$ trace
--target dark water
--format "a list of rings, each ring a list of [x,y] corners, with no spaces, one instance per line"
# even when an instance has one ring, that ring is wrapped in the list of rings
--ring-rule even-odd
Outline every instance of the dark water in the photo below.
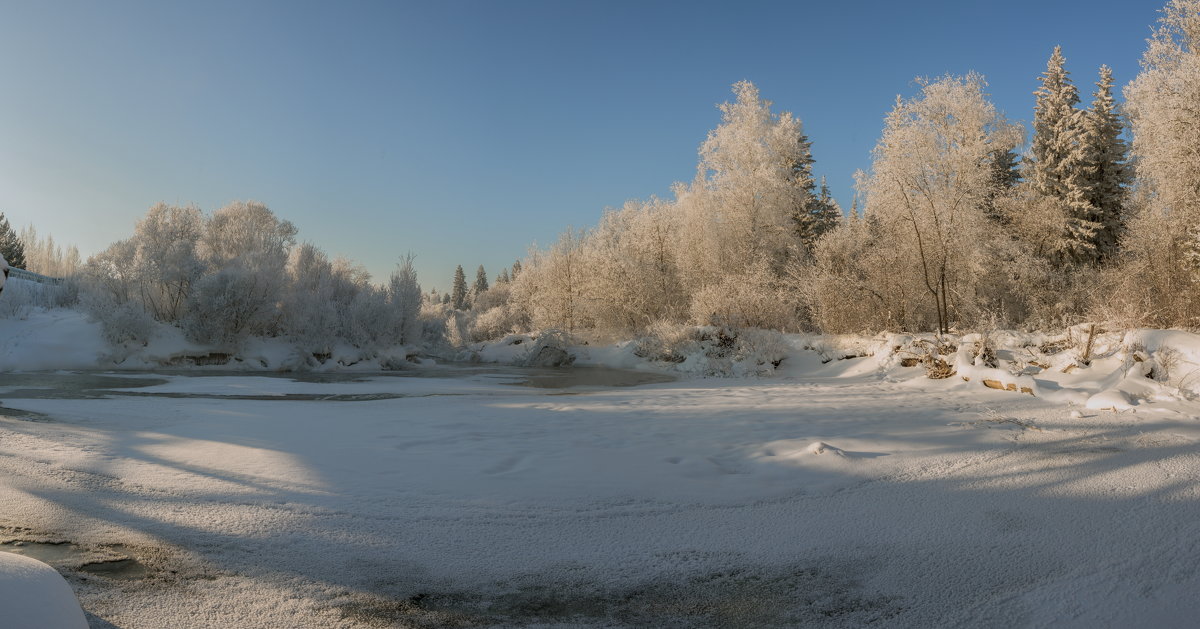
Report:
[[[27,399],[101,399],[117,397],[195,398],[241,400],[351,402],[426,396],[421,394],[404,394],[388,392],[385,385],[377,392],[342,394],[318,393],[294,393],[279,395],[242,394],[219,394],[141,391],[137,389],[169,383],[169,377],[203,378],[208,377],[269,377],[316,384],[359,383],[388,378],[438,378],[485,379],[499,384],[575,392],[616,387],[628,387],[669,382],[675,378],[657,373],[596,367],[571,367],[559,369],[448,365],[398,372],[360,373],[296,373],[199,370],[165,370],[153,372],[49,372],[0,374],[0,401]],[[38,413],[4,407],[4,415],[36,421],[43,419]]]
[[[61,569],[65,568],[111,579],[122,580],[140,579],[148,574],[147,567],[135,558],[130,548],[120,544],[111,544],[103,546],[99,552],[109,558],[95,559],[95,549],[88,549],[70,542],[39,542],[18,540],[0,543],[0,552],[8,552],[33,558]]]

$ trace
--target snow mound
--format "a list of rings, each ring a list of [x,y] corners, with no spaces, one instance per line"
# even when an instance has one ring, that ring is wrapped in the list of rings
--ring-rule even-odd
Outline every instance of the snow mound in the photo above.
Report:
[[[822,441],[817,441],[810,444],[805,451],[810,454],[817,455],[823,455],[830,454],[845,458],[848,454],[843,450]]]
[[[16,554],[0,552],[0,608],[2,616],[0,624],[7,629],[87,629],[88,625],[80,605],[67,582],[50,566],[40,561]]]

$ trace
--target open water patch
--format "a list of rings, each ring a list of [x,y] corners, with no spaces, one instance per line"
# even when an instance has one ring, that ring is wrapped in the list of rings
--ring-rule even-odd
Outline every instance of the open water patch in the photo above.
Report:
[[[93,548],[89,548],[67,541],[49,542],[17,540],[0,543],[0,552],[8,552],[32,558],[60,569],[76,570],[86,574],[116,580],[134,580],[144,578],[150,574],[146,566],[135,558],[130,548],[121,544],[111,544]]]
[[[616,369],[600,367],[567,367],[558,369],[528,369],[512,374],[525,377],[516,385],[542,389],[597,388],[620,388],[672,382],[676,379],[669,375],[652,372]]]
[[[338,606],[344,616],[402,626],[427,627],[435,619],[447,627],[548,625],[557,626],[624,626],[673,628],[698,627],[852,627],[886,623],[899,617],[905,609],[901,599],[865,590],[855,570],[836,564],[828,566],[741,567],[700,573],[684,579],[656,579],[619,587],[595,581],[558,579],[551,575],[523,575],[475,592],[423,591],[396,600],[363,594]]]

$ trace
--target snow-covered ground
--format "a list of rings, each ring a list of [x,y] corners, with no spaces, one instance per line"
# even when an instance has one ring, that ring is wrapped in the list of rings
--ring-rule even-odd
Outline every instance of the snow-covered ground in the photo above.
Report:
[[[1045,626],[1192,626],[1200,611],[1200,404],[1167,396],[1105,411],[951,380],[927,380],[919,368],[880,369],[875,357],[820,362],[821,354],[803,351],[774,379],[701,379],[622,388],[536,389],[511,385],[525,376],[521,370],[446,370],[438,377],[289,378],[252,375],[97,376],[60,373],[0,377],[0,549],[37,549],[67,576],[95,627],[678,626]],[[94,393],[120,389],[136,396]]]

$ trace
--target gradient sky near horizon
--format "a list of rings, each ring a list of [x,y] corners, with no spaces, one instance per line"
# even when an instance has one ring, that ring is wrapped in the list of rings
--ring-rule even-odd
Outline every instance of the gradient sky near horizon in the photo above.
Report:
[[[494,275],[536,243],[549,244],[566,226],[594,226],[605,207],[655,195],[669,197],[671,184],[694,176],[698,146],[721,119],[716,104],[731,99],[730,85],[741,79],[753,80],[777,110],[799,115],[813,144],[816,175],[826,175],[836,197],[849,208],[854,170],[869,168],[871,150],[897,94],[914,94],[913,77],[977,71],[987,76],[993,101],[1013,120],[1031,120],[1034,88],[1054,45],[1062,45],[1072,76],[1088,101],[1099,64],[1110,65],[1120,86],[1132,79],[1164,0],[1085,1],[771,2],[527,1],[329,2],[248,0],[191,2],[6,1],[0,1],[0,209],[17,229],[31,224],[60,243],[76,243],[85,257],[132,233],[134,223],[156,202],[194,203],[209,212],[235,199],[257,199],[299,227],[299,238],[362,263],[382,282],[403,253],[413,252],[422,286],[447,289],[456,263]]]

